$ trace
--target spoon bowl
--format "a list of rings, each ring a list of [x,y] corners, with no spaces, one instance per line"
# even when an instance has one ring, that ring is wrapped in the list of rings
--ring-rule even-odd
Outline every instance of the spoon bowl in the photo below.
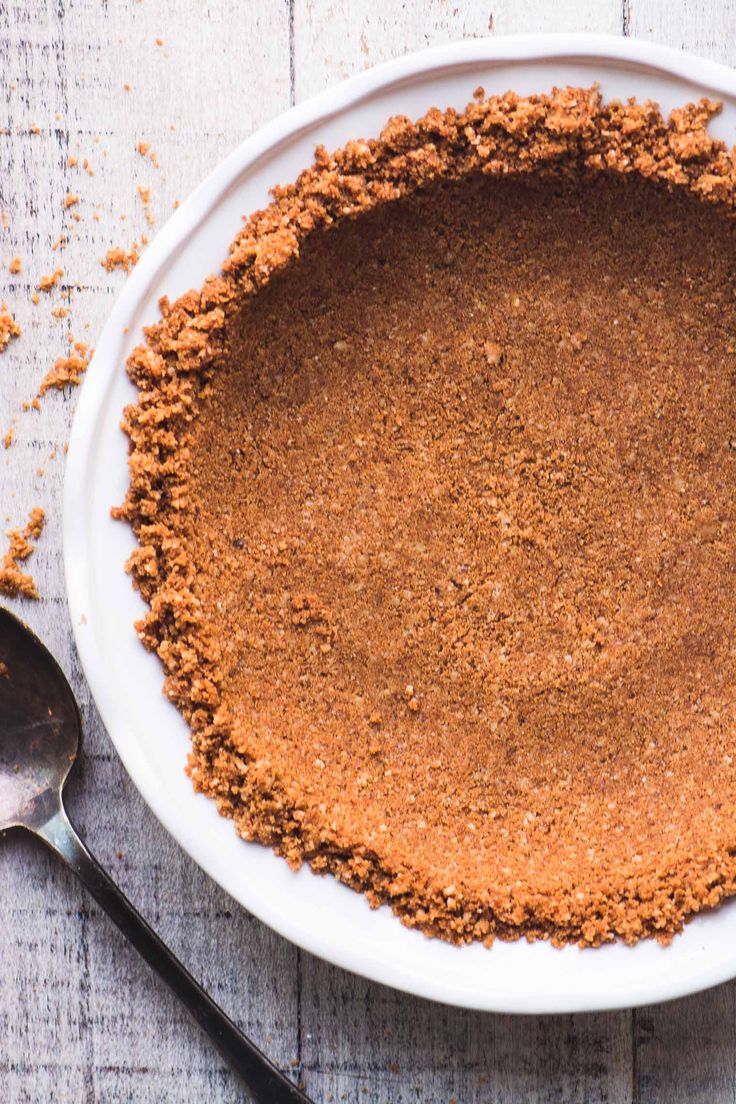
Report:
[[[24,827],[34,831],[46,823],[59,809],[62,788],[78,753],[81,734],[81,719],[71,688],[57,662],[38,638],[20,621],[7,610],[0,608],[0,831],[12,827]]]

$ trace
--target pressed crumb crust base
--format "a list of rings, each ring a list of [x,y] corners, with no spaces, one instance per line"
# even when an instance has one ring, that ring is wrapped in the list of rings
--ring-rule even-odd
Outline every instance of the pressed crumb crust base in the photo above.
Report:
[[[596,90],[564,89],[548,97],[477,99],[465,110],[390,121],[379,140],[355,142],[332,156],[319,149],[315,165],[248,221],[219,276],[170,305],[128,362],[140,395],[123,422],[131,441],[131,487],[118,515],[130,521],[140,542],[129,567],[150,609],[139,631],[166,669],[166,690],[192,728],[191,775],[245,837],[268,844],[295,866],[304,860],[392,908],[406,924],[452,941],[550,937],[555,943],[669,938],[689,916],[736,891],[736,550],[732,488],[736,477],[734,157],[705,130],[715,104],[689,105],[664,122],[653,105],[602,104]]]

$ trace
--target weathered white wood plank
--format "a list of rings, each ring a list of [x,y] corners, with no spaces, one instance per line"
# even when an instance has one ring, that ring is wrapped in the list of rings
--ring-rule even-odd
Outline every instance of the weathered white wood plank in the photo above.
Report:
[[[439,0],[408,3],[401,0],[295,0],[293,22],[296,100],[300,100],[366,68],[413,50],[469,37],[537,31],[595,31],[601,33],[620,33],[622,22],[621,0],[562,0],[554,4],[531,0],[467,0],[463,4]]]
[[[493,31],[500,34],[540,32],[568,33],[575,32],[587,32],[617,34],[622,32],[622,10],[620,0],[560,0],[554,3],[545,3],[538,0],[502,0],[501,4],[490,4],[493,15]]]
[[[93,344],[124,276],[104,272],[97,260],[111,244],[128,245],[147,228],[136,186],[148,187],[157,223],[246,134],[294,101],[388,57],[463,36],[544,30],[628,31],[733,62],[736,57],[736,0],[624,0],[517,0],[415,0],[256,0],[214,0],[205,7],[185,0],[8,0],[0,10],[0,209],[8,212],[8,230],[0,229],[0,302],[8,301],[24,329],[23,337],[0,357],[0,436],[65,344],[66,330]],[[191,968],[283,1067],[296,1061],[315,1099],[434,1104],[585,1102],[732,1101],[736,1092],[733,985],[693,999],[643,1012],[559,1019],[492,1017],[434,1006],[353,978],[296,951],[240,910],[180,853],[139,799],[104,735],[73,652],[59,553],[63,451],[77,395],[50,395],[41,411],[19,418],[15,445],[0,455],[0,518],[16,524],[36,501],[45,506],[50,521],[31,565],[44,595],[40,604],[19,606],[55,650],[79,694],[87,728],[84,763],[70,790],[70,807],[96,853]],[[216,1104],[244,1099],[235,1081],[72,878],[34,842],[8,836],[0,847],[0,1084],[7,1103],[207,1100]],[[29,296],[39,277],[57,264],[66,270],[61,290],[34,307]],[[72,300],[71,319],[53,320],[50,306]],[[140,140],[151,143],[161,168],[135,152]],[[95,175],[68,166],[69,155],[89,159]],[[63,232],[71,239],[63,254],[52,253],[51,244]],[[24,271],[12,278],[6,264],[18,252]],[[80,206],[63,211],[66,193],[79,192]]]
[[[250,5],[221,1],[205,11],[178,3],[20,0],[0,6],[0,127],[0,208],[7,211],[9,228],[0,230],[0,301],[8,301],[24,331],[0,359],[0,424],[3,434],[22,400],[33,396],[46,369],[66,349],[66,330],[93,344],[125,276],[105,273],[98,260],[112,244],[128,245],[148,228],[136,185],[151,188],[151,208],[158,223],[242,137],[290,104],[288,7],[280,0]],[[0,1096],[8,1102],[128,1100],[138,1102],[243,1100],[242,1089],[175,1003],[76,883],[44,849],[15,835],[2,840],[0,856]],[[64,450],[76,396],[52,393],[38,412],[19,417],[15,445],[0,454],[0,516],[15,525],[35,502],[47,508],[48,524],[31,564],[43,597],[39,604],[18,603],[70,673],[84,713],[86,734],[83,764],[70,789],[69,808],[99,857],[192,970],[282,1066],[290,1067],[297,1054],[296,951],[238,908],[178,850],[138,797],[103,732],[73,652],[60,557],[60,506]],[[65,272],[60,289],[34,307],[29,297],[40,276],[59,265]],[[159,169],[135,150],[139,141],[149,142],[158,155]],[[53,320],[50,307],[72,300],[69,319]],[[24,264],[19,276],[10,276],[7,263],[18,253]],[[64,252],[52,252],[51,245],[62,232],[70,238]],[[62,202],[69,192],[80,194],[80,204],[65,211]],[[89,177],[80,164],[87,157],[95,174]]]
[[[631,1044],[630,1015],[626,1012],[600,1016],[530,1017],[496,1016],[433,1005],[347,975],[311,958],[304,962],[303,998],[305,1031],[302,1047],[306,1083],[317,1098],[376,1103],[420,1101],[446,1104],[453,1098],[460,1104],[517,1104],[603,1104],[607,1101],[625,1104],[631,1100]]]
[[[655,41],[733,65],[736,61],[736,2],[730,0],[623,0],[626,32],[632,36]]]

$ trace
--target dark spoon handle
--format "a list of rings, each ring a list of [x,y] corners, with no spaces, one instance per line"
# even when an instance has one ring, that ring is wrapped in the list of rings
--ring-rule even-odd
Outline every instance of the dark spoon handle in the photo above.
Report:
[[[71,824],[64,809],[60,807],[56,814],[38,831],[38,835],[71,867],[97,901],[158,975],[164,980],[215,1045],[228,1064],[241,1076],[257,1104],[313,1104],[310,1100],[272,1064],[250,1039],[246,1037],[208,995],[139,914],[106,872],[89,852]]]

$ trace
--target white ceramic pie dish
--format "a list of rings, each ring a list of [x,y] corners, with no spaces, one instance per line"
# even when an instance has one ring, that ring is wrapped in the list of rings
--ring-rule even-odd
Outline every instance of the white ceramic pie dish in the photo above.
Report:
[[[252,913],[293,942],[342,967],[402,990],[465,1007],[508,1012],[566,1012],[621,1007],[669,999],[711,986],[736,975],[736,900],[694,920],[668,948],[646,941],[631,949],[619,944],[586,951],[523,942],[456,948],[405,929],[387,908],[371,911],[363,897],[306,869],[294,873],[267,849],[241,841],[209,800],[194,793],[183,769],[190,741],[184,720],[161,694],[163,676],[159,661],[141,647],[132,625],[144,608],[123,568],[135,541],[127,526],[110,520],[110,507],[121,502],[127,486],[127,441],[119,427],[123,406],[136,397],[123,369],[128,353],[141,336],[141,327],[158,318],[157,301],[165,292],[172,300],[219,268],[244,215],[267,203],[270,186],[291,181],[310,161],[317,142],[333,149],[351,138],[377,135],[388,116],[398,113],[416,117],[433,105],[464,107],[479,84],[488,92],[545,92],[555,85],[600,83],[604,98],[653,98],[666,110],[703,95],[724,100],[724,110],[711,129],[731,144],[736,141],[736,71],[658,46],[624,39],[583,36],[524,36],[470,41],[429,50],[378,67],[316,97],[277,118],[234,151],[180,207],[145,252],[120,295],[101,336],[80,397],[69,448],[64,501],[64,552],[69,603],[82,664],[103,720],[131,778],[162,824],[211,877]]]

